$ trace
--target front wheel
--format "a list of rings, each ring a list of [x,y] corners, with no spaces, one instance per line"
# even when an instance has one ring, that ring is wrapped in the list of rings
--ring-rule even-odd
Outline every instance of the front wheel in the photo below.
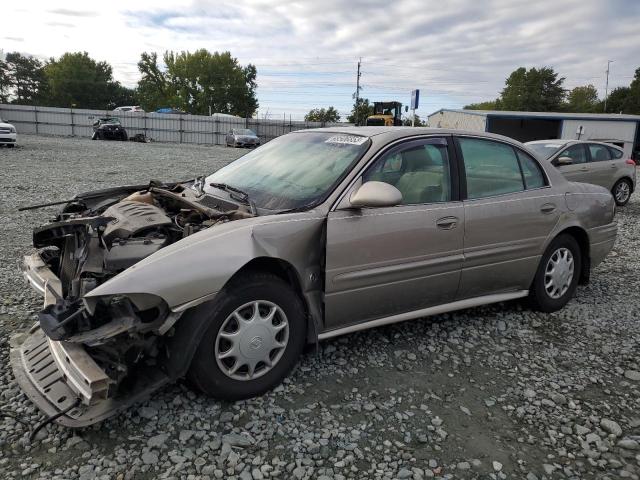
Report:
[[[543,255],[530,290],[529,299],[533,308],[540,311],[549,313],[563,308],[574,295],[580,276],[582,265],[581,250],[575,238],[564,233],[553,240]]]
[[[259,395],[279,385],[295,365],[303,349],[306,336],[306,321],[302,301],[289,285],[278,277],[270,274],[255,273],[240,277],[217,296],[209,322],[209,326],[201,341],[188,372],[188,377],[192,384],[204,393],[220,399],[235,401]]]
[[[618,206],[623,206],[627,204],[630,198],[631,194],[631,182],[626,179],[621,179],[616,182],[612,190],[615,201]]]

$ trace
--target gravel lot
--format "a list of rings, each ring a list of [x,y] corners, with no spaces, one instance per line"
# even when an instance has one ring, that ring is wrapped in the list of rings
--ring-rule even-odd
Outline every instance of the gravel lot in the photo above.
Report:
[[[597,479],[640,478],[640,301],[638,220],[640,200],[635,194],[628,206],[618,212],[619,236],[614,253],[593,273],[591,285],[578,288],[577,296],[563,311],[550,315],[531,312],[517,302],[485,307],[372,330],[321,343],[319,351],[306,354],[292,376],[273,393],[248,401],[227,405],[193,392],[181,383],[167,387],[147,402],[96,426],[76,431],[50,425],[29,445],[26,427],[11,418],[0,418],[0,476],[4,478],[115,479],[148,478],[238,478],[244,480],[268,478],[406,478]],[[154,179],[184,179],[215,170],[244,152],[223,147],[97,142],[81,139],[22,136],[19,149],[0,149],[1,186],[0,195],[0,408],[34,424],[43,418],[17,387],[8,364],[9,335],[31,325],[42,302],[23,282],[15,263],[29,248],[32,227],[44,222],[57,210],[50,208],[19,214],[18,206],[68,198],[76,192]]]

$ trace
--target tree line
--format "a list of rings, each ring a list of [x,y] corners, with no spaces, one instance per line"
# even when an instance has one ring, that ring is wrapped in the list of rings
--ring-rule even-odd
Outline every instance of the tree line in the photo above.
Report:
[[[95,109],[110,109],[125,105],[139,105],[147,111],[154,111],[160,108],[170,108],[194,114],[223,113],[241,116],[252,116],[259,106],[255,92],[257,73],[255,65],[242,66],[229,52],[209,52],[205,48],[193,52],[178,52],[166,51],[162,56],[162,65],[156,52],[142,52],[138,67],[141,77],[135,88],[129,88],[114,80],[112,67],[106,62],[93,60],[86,52],[66,53],[57,59],[51,58],[45,61],[15,52],[8,53],[0,63],[0,103]]]
[[[640,114],[640,68],[636,69],[634,78],[628,87],[618,87],[613,89],[606,100],[599,98],[597,89],[591,84],[576,87],[570,90],[564,88],[565,77],[561,77],[551,67],[531,68],[520,67],[511,73],[505,81],[505,86],[496,100],[466,105],[464,109],[551,112],[596,113],[609,113]]]

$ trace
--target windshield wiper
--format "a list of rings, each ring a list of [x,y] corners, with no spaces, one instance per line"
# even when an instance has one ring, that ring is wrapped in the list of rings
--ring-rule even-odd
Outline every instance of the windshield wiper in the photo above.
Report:
[[[283,210],[277,212],[277,214],[282,214],[300,212],[306,211],[311,209],[315,207],[316,206],[316,202],[312,202],[307,204],[292,208]]]
[[[254,202],[250,199],[249,194],[242,190],[224,183],[210,183],[209,186],[220,189],[228,192],[231,198],[244,203],[250,207],[251,212],[253,216],[258,216],[257,208]]]

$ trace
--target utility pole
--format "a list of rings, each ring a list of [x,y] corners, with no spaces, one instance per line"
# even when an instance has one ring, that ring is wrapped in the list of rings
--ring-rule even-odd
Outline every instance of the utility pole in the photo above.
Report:
[[[604,108],[604,112],[605,114],[607,110],[608,88],[609,78],[610,68],[610,64],[614,62],[615,61],[609,60],[607,61],[606,80],[605,93]]]
[[[357,79],[355,97],[355,114],[356,126],[358,126],[359,122],[359,92],[360,88],[361,66],[361,58],[360,56],[357,66]]]

